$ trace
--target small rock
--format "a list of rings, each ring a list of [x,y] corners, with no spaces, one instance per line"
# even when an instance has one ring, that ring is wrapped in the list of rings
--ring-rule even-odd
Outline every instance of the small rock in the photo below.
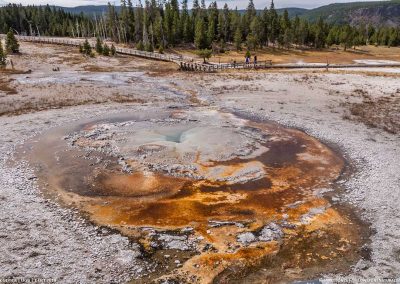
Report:
[[[261,241],[267,242],[275,240],[278,240],[282,238],[284,234],[283,233],[281,228],[277,224],[272,222],[273,223],[271,223],[267,225],[262,229],[258,238]]]
[[[256,238],[254,234],[250,232],[244,232],[246,233],[239,234],[237,237],[238,242],[242,243],[247,245],[248,244],[253,242],[256,241]]]

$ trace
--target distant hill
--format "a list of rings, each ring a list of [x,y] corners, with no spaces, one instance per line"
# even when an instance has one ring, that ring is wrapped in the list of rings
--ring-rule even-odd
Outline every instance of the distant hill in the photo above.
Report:
[[[336,23],[340,24],[347,23],[354,25],[362,23],[370,23],[374,25],[399,26],[400,24],[400,0],[394,0],[390,1],[359,2],[348,3],[332,4],[309,10],[301,16],[311,21],[316,21],[321,17],[325,20],[331,23]]]
[[[283,14],[285,9],[286,11],[287,9],[290,18],[295,18],[293,17],[298,16],[300,17],[310,11],[311,10],[301,8],[297,8],[291,7],[292,8],[278,9],[277,8],[277,13],[279,14]]]
[[[309,10],[300,8],[287,8],[290,17],[298,16],[311,21],[317,21],[321,16],[326,22],[341,24],[348,23],[353,25],[357,25],[361,23],[370,23],[377,26],[381,25],[392,26],[400,26],[400,0],[392,0],[390,1],[356,2],[350,3],[344,3],[332,4]],[[92,5],[88,6],[80,6],[72,8],[61,8],[72,13],[84,13],[90,15],[97,14],[101,14],[107,11],[107,5],[101,5],[99,6]],[[280,14],[283,13],[285,9],[279,9],[276,11]],[[120,7],[116,7],[117,11],[118,11]]]
[[[76,14],[78,14],[82,13],[90,15],[97,14],[101,14],[107,12],[108,6],[106,5],[87,5],[85,6],[80,6],[69,8],[71,7],[56,7],[58,8],[62,8],[64,11]],[[120,6],[117,6],[116,9],[117,12],[119,12],[120,8]]]
[[[90,15],[91,14],[101,14],[107,12],[107,5],[88,5],[86,6],[79,6],[70,8],[68,7],[58,7],[56,8],[61,8],[67,12],[78,14],[82,13]],[[288,8],[284,9],[277,9],[278,14],[283,14],[284,10],[288,10],[289,17],[291,17],[300,16],[310,10],[299,8]],[[120,6],[116,6],[117,13],[120,9]],[[244,10],[239,10],[240,13],[244,13],[246,11]]]

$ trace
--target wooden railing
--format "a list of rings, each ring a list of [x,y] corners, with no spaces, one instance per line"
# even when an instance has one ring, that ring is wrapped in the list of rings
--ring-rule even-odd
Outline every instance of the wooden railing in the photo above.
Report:
[[[170,54],[162,54],[154,52],[148,52],[130,48],[116,47],[116,52],[119,54],[135,56],[150,59],[173,62],[180,66],[181,70],[188,71],[211,72],[227,69],[239,69],[262,68],[273,65],[271,61],[262,61],[255,63],[237,63],[215,64],[210,64],[197,62],[192,58],[180,55]],[[18,40],[22,41],[31,42],[72,46],[77,46],[82,45],[85,39],[77,39],[45,37],[27,36],[17,36]],[[89,40],[89,43],[93,49],[96,44],[94,40]]]
[[[135,56],[150,59],[171,62],[178,64],[182,69],[188,71],[195,71],[210,72],[214,71],[211,65],[199,63],[190,58],[179,55],[171,54],[162,54],[160,53],[143,51],[131,48],[116,47],[116,52],[119,54]],[[33,42],[47,44],[52,44],[72,46],[77,46],[82,45],[85,39],[75,39],[45,37],[25,36],[17,36],[18,41]],[[96,44],[94,40],[89,40],[89,43],[93,49]],[[190,63],[191,67],[183,68],[182,67]]]
[[[78,46],[84,43],[84,39],[75,39],[59,38],[45,37],[23,36],[17,36],[17,39],[21,41],[42,43],[47,44],[55,44],[73,46]],[[180,56],[163,54],[152,52],[148,52],[134,49],[130,48],[126,48],[116,47],[116,52],[120,54],[132,55],[135,56],[148,58],[174,62],[180,60]],[[93,40],[89,40],[89,43],[93,49],[96,44]]]
[[[172,54],[163,54],[155,52],[148,52],[130,48],[116,47],[116,52],[120,54],[135,56],[150,59],[171,62],[178,64],[181,70],[188,71],[211,72],[215,72],[220,70],[233,69],[306,69],[311,68],[315,69],[346,68],[384,67],[400,67],[400,64],[393,63],[383,64],[304,64],[272,64],[271,60],[248,63],[205,63],[197,62],[192,58],[180,55]],[[21,41],[34,42],[48,44],[53,44],[73,46],[77,46],[82,45],[85,39],[81,38],[62,38],[46,37],[24,36],[17,36],[17,39]],[[95,48],[95,42],[93,39],[88,41],[92,47]],[[0,38],[5,36],[0,34]]]

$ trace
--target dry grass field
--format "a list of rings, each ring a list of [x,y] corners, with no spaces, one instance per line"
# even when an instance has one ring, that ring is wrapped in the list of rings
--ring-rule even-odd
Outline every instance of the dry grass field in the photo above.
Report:
[[[400,61],[400,47],[394,47],[390,48],[384,47],[364,46],[354,49],[349,49],[345,51],[340,47],[330,49],[318,50],[290,50],[267,48],[251,52],[252,56],[257,55],[258,61],[271,60],[274,64],[297,63],[327,63],[325,62],[345,64],[354,63],[354,60],[387,60]],[[238,62],[244,61],[246,51],[245,49],[239,52],[233,50],[215,55],[210,59],[210,62],[215,62],[228,63],[234,60]],[[184,55],[197,57],[195,50],[183,49],[176,49],[175,52]]]

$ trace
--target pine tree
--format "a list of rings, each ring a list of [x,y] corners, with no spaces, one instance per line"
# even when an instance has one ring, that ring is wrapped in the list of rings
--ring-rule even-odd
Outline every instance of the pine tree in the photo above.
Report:
[[[97,53],[101,55],[102,53],[103,55],[103,44],[100,38],[98,37],[97,36],[96,42],[96,46],[95,48]]]
[[[128,11],[128,42],[135,40],[135,21],[136,23],[134,8],[131,0],[129,0],[127,1]]]
[[[215,34],[215,26],[214,21],[210,21],[208,26],[207,37],[207,45],[208,45],[212,44],[214,40],[216,35]]]
[[[290,29],[291,27],[291,23],[289,17],[288,12],[285,8],[282,19],[282,28],[283,30]]]
[[[207,37],[207,41],[208,45],[210,45],[216,40],[218,24],[219,13],[217,5],[217,2],[211,2],[208,9],[208,24]]]
[[[189,15],[188,6],[188,2],[187,0],[183,0],[182,3],[182,10],[180,19],[181,23],[182,33],[182,42],[193,42],[193,24],[191,20],[191,16]]]
[[[399,40],[399,36],[398,31],[394,30],[396,29],[391,29],[389,34],[388,47],[396,46],[397,45]]]
[[[199,55],[202,59],[203,57],[203,62],[206,63],[206,59],[209,59],[212,55],[212,50],[208,49],[202,49],[197,51],[198,57]]]
[[[239,26],[238,28],[237,26],[236,32],[235,30],[234,40],[234,44],[237,51],[240,51],[241,50],[242,40],[242,33]]]
[[[102,54],[105,56],[109,56],[110,54],[110,49],[106,43],[105,42],[103,47],[102,45]]]
[[[143,36],[142,36],[144,48],[147,52],[151,43],[150,42],[148,31],[149,18],[148,11],[148,2],[146,2],[146,8],[143,13],[143,29],[142,27],[143,32]]]
[[[200,9],[201,11],[200,7],[199,2],[198,0],[193,0],[193,4],[192,9],[193,18],[196,22],[197,17],[200,16]]]
[[[309,39],[309,33],[310,33],[309,29],[309,25],[307,21],[303,20],[302,20],[300,24],[300,32],[299,30],[300,36],[300,45],[304,46],[305,45],[308,43]]]
[[[172,41],[174,45],[175,44],[180,43],[182,40],[183,26],[181,22],[179,9],[179,5],[177,1],[178,0],[172,0],[171,4],[173,13],[172,26],[172,30],[174,34]]]
[[[134,31],[135,34],[134,39],[135,37],[135,42],[139,44],[139,43],[143,41],[143,8],[141,0],[139,0],[136,9],[134,10],[135,14],[135,29],[134,27],[135,33]]]
[[[368,42],[372,42],[372,38],[376,31],[374,27],[373,25],[372,27],[371,23],[369,26],[368,24],[367,33],[367,38]]]
[[[203,13],[206,9],[206,7],[205,0],[201,0],[201,9]]]
[[[262,45],[264,45],[268,46],[269,36],[270,29],[269,22],[270,24],[269,17],[269,12],[267,8],[264,8],[263,12],[261,16],[261,35],[260,40]]]
[[[107,20],[107,25],[109,29],[111,36],[112,40],[116,42],[118,42],[121,40],[120,33],[118,26],[117,19],[117,15],[115,10],[115,6],[110,4],[110,2],[108,3]]]
[[[5,48],[6,46],[6,51],[9,53],[19,53],[19,44],[16,38],[15,37],[14,33],[12,29],[13,28],[10,28],[7,34],[6,39],[6,43]]]
[[[195,32],[194,41],[196,48],[201,49],[209,48],[208,47],[207,40],[205,23],[203,18],[201,17],[199,17],[196,22]]]
[[[300,19],[296,14],[296,16],[293,22],[292,29],[293,41],[298,47],[301,43],[301,30]]]
[[[250,25],[250,32],[251,34],[254,38],[254,50],[258,45],[259,47],[260,43],[262,35],[262,28],[261,23],[259,17],[254,17]]]
[[[184,41],[188,43],[189,42],[193,42],[194,40],[193,22],[191,17],[189,15],[185,20],[183,33]]]
[[[160,47],[162,46],[163,48],[166,44],[166,42],[164,34],[164,29],[162,19],[162,17],[157,17],[155,21],[153,31],[155,39],[155,43]]]
[[[278,15],[275,9],[274,1],[272,0],[271,3],[269,11],[269,24],[270,28],[269,37],[271,43],[272,43],[274,47],[276,42],[279,38],[280,30],[279,19]]]
[[[328,25],[321,19],[315,23],[297,17],[291,20],[287,11],[278,16],[273,0],[268,8],[257,14],[253,0],[249,0],[245,13],[239,13],[236,9],[231,11],[226,3],[222,9],[218,10],[216,2],[211,2],[207,10],[204,0],[193,0],[193,9],[189,13],[188,0],[182,0],[182,9],[179,10],[179,0],[160,1],[156,0],[145,0],[145,8],[140,1],[134,9],[132,5],[132,0],[120,0],[121,6],[119,10],[109,4],[107,13],[101,16],[67,13],[61,9],[48,6],[21,6],[12,4],[0,8],[0,33],[8,33],[7,40],[4,53],[11,53],[18,52],[19,47],[13,32],[30,35],[84,37],[88,38],[94,35],[104,38],[113,38],[116,42],[121,41],[131,43],[146,50],[184,43],[194,43],[199,48],[204,49],[216,44],[222,47],[228,43],[233,42],[238,49],[241,45],[243,40],[261,46],[278,43],[280,47],[303,46],[317,48],[322,48],[335,44],[341,44],[345,47],[372,44],[391,46],[400,46],[400,27],[392,27],[382,26],[375,28],[371,25],[351,26],[347,27],[341,24],[332,24]],[[96,50],[103,47],[103,44],[98,44]]]
[[[250,25],[256,15],[256,11],[255,6],[253,2],[253,0],[249,0],[248,7],[247,5],[245,16],[244,14],[243,23],[243,30],[245,34],[249,34],[250,32],[249,27],[250,29]]]
[[[353,38],[351,26],[347,25],[343,27],[341,32],[340,35],[340,42],[344,47],[345,52],[347,49],[347,48],[351,47],[353,43]]]
[[[325,31],[325,25],[323,20],[321,16],[316,26],[315,35],[315,41],[314,45],[317,49],[325,47],[325,42],[326,38]]]
[[[225,41],[223,42],[229,42],[232,37],[231,21],[231,17],[229,8],[227,4],[225,3],[222,14],[221,32],[221,37],[219,38]],[[222,36],[223,34],[223,38]]]
[[[127,42],[129,38],[129,19],[130,21],[129,14],[128,5],[126,0],[121,0],[120,10],[120,21],[119,26],[121,37],[123,42]]]
[[[0,42],[0,68],[4,68],[6,65],[6,57],[2,44],[1,39]]]
[[[331,45],[336,44],[336,34],[335,30],[331,29],[328,34],[326,41],[328,47],[333,46]]]
[[[250,33],[247,37],[246,40],[246,45],[249,50],[256,50],[257,45],[257,41],[254,35]]]
[[[83,54],[88,56],[92,56],[92,48],[87,39],[86,39],[82,47]]]

